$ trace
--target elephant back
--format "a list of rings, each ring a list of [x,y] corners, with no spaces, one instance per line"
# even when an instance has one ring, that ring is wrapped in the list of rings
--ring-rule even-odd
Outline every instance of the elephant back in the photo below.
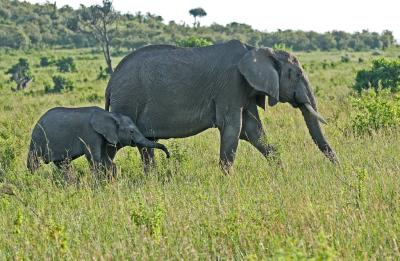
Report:
[[[160,50],[171,50],[180,48],[172,45],[147,45],[149,46],[142,47],[132,52],[123,58],[117,66],[113,74],[114,74],[121,70],[128,62],[132,60],[137,56],[142,54],[146,52],[148,52]]]

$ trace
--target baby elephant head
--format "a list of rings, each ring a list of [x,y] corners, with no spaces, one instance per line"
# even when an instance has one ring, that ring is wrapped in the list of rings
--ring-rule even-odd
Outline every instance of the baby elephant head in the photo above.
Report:
[[[127,116],[116,113],[111,113],[105,111],[101,113],[94,113],[90,120],[90,124],[94,131],[98,133],[104,137],[109,144],[123,146],[137,146],[135,145],[151,148],[157,148],[163,150],[169,159],[169,153],[167,149],[164,145],[147,139],[139,130],[132,120]]]

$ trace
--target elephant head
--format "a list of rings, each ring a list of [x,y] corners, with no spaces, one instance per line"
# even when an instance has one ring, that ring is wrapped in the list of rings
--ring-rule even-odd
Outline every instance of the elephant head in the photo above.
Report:
[[[94,131],[101,135],[106,139],[108,143],[117,146],[135,146],[137,145],[150,148],[157,148],[163,150],[169,159],[169,153],[167,149],[164,145],[147,139],[143,135],[137,127],[129,117],[118,113],[112,113],[104,111],[103,113],[94,113],[90,120],[90,124]]]
[[[310,134],[313,140],[321,151],[334,163],[338,163],[338,158],[324,136],[320,126],[319,122],[326,123],[322,116],[318,113],[315,99],[310,86],[309,81],[296,57],[289,53],[284,51],[275,51],[269,48],[250,49],[239,62],[239,70],[248,82],[257,92],[261,93],[263,98],[257,98],[257,104],[264,108],[265,106],[265,94],[269,97],[269,105],[273,106],[279,102],[288,102],[294,107],[300,109],[302,113]]]

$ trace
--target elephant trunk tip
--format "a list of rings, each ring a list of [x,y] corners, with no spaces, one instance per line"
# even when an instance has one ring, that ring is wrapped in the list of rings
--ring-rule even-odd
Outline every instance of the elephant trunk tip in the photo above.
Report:
[[[321,150],[328,159],[335,165],[340,165],[340,161],[334,150],[328,145],[327,144],[324,148],[320,148]]]

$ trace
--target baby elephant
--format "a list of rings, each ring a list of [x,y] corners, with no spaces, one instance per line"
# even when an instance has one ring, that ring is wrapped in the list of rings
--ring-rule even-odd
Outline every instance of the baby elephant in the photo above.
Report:
[[[165,146],[145,138],[130,118],[120,114],[108,112],[98,107],[67,108],[57,107],[46,112],[40,119],[33,129],[27,163],[28,170],[35,171],[40,165],[39,157],[47,164],[53,162],[59,168],[80,156],[85,155],[91,166],[92,170],[102,167],[115,171],[113,160],[117,149],[127,146],[133,146],[138,145],[150,148],[158,148],[164,151],[168,159],[169,153]]]

